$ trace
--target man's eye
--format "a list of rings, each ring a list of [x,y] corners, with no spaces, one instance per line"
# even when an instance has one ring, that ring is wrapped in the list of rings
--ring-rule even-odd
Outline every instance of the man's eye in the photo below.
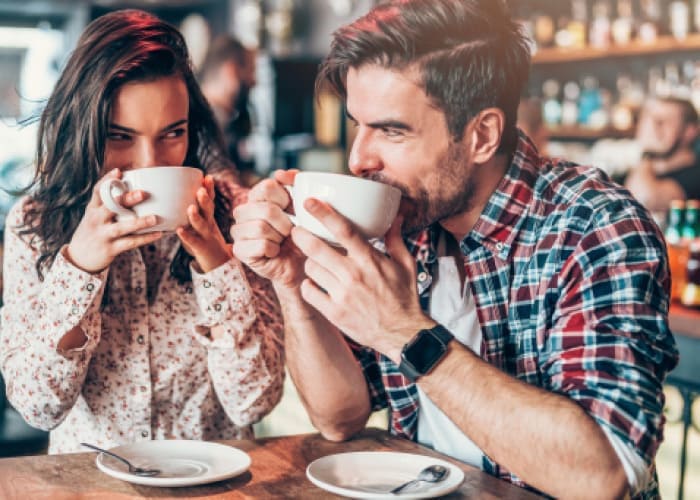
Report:
[[[403,135],[401,131],[397,129],[391,128],[385,128],[384,127],[383,132],[387,137],[399,137]]]

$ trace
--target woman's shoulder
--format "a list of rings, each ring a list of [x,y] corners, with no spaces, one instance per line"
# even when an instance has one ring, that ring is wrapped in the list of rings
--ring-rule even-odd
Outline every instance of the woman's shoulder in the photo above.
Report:
[[[8,212],[5,223],[5,227],[18,227],[24,225],[27,213],[36,205],[29,195],[24,195],[17,199]]]

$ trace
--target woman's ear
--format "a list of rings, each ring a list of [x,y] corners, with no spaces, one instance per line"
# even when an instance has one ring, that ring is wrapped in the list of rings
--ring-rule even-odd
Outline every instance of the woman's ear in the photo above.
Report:
[[[468,125],[466,131],[470,134],[471,156],[472,160],[476,163],[486,163],[492,159],[498,151],[502,138],[505,125],[505,115],[503,111],[497,108],[487,108],[478,113],[471,121]]]

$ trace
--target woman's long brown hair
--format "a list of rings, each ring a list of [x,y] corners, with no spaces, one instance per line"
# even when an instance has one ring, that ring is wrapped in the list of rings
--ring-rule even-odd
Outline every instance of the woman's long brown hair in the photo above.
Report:
[[[173,75],[181,77],[187,86],[189,97],[189,143],[185,164],[210,173],[223,168],[233,168],[223,154],[220,133],[211,110],[194,77],[184,39],[176,28],[152,15],[139,10],[123,10],[104,15],[87,26],[66,65],[40,117],[36,162],[37,168],[32,184],[27,188],[31,202],[27,204],[22,233],[30,236],[41,254],[35,266],[41,280],[62,246],[68,243],[82,218],[94,187],[100,178],[113,96],[118,89],[127,82],[152,80]],[[189,264],[192,259],[181,246],[171,266],[171,272],[181,283],[191,280]],[[230,207],[220,194],[216,199],[217,222],[227,238],[230,222]]]

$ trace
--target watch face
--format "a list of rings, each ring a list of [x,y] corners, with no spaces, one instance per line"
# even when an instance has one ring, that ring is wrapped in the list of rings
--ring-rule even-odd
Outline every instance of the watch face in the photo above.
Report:
[[[419,335],[411,345],[405,354],[408,359],[413,366],[419,373],[423,374],[427,373],[444,353],[447,348],[438,339],[431,335]]]

